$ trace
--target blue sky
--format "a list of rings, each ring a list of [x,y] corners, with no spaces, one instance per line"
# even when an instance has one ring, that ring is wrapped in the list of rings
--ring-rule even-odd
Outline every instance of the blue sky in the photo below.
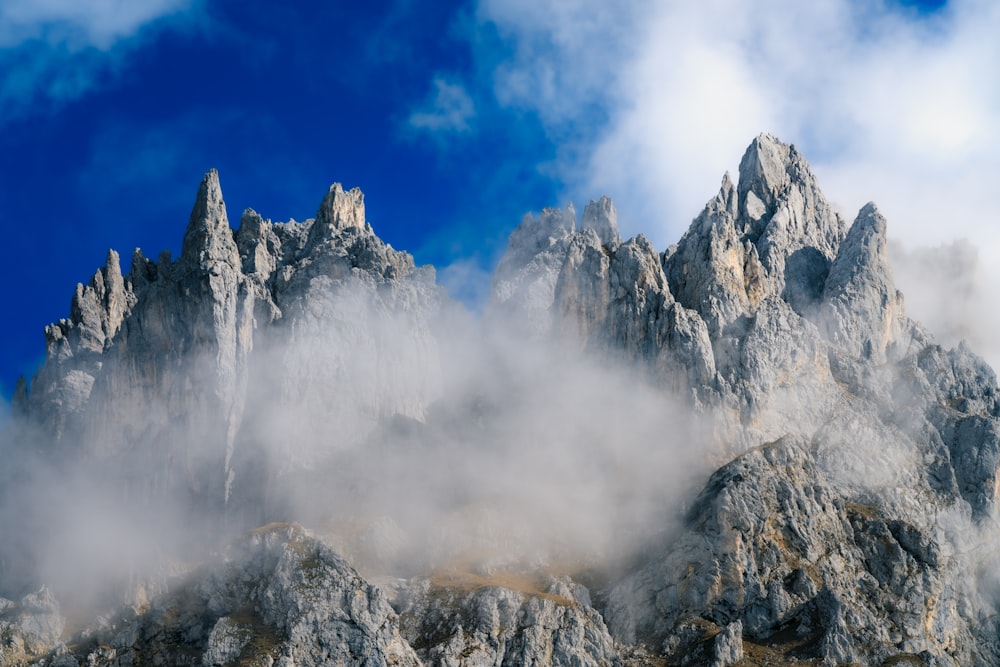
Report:
[[[44,356],[43,326],[67,315],[74,285],[88,280],[112,247],[126,260],[137,246],[153,257],[165,248],[177,253],[199,179],[208,168],[218,168],[231,220],[247,206],[274,220],[309,218],[332,181],[364,189],[369,219],[382,239],[440,268],[441,281],[466,301],[480,300],[507,235],[526,211],[612,194],[626,233],[646,232],[661,249],[676,240],[756,133],[767,130],[799,145],[816,167],[822,183],[849,217],[868,199],[879,201],[901,239],[917,245],[970,237],[990,258],[998,220],[986,207],[996,189],[1000,92],[1000,10],[984,0],[943,2],[760,1],[708,0],[704,3],[486,0],[265,3],[228,0],[0,0],[0,215],[5,233],[0,259],[8,294],[0,370],[0,396],[9,398],[17,375],[33,373]]]

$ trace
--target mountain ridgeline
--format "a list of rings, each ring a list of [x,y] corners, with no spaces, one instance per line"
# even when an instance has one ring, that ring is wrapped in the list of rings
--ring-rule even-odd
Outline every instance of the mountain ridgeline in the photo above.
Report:
[[[332,185],[313,220],[272,223],[248,208],[233,231],[214,170],[202,181],[178,258],[134,253],[126,275],[117,252],[73,296],[69,317],[46,328],[47,359],[30,384],[19,382],[2,446],[7,465],[0,477],[0,665],[574,665],[960,665],[1000,663],[1000,529],[1000,405],[994,371],[963,344],[948,350],[907,316],[886,255],[886,220],[871,202],[850,222],[831,206],[796,147],[761,134],[680,240],[661,253],[642,235],[623,241],[611,200],[590,201],[579,220],[572,206],[527,216],[511,235],[483,315],[474,317],[437,285],[434,271],[381,241],[367,222],[362,192]]]

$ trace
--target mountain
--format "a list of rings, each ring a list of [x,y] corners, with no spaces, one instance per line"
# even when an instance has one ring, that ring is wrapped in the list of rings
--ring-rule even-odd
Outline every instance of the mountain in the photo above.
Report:
[[[200,185],[179,258],[148,259],[137,249],[126,275],[115,252],[72,300],[70,317],[46,328],[47,359],[30,385],[20,381],[3,447],[0,571],[0,663],[66,665],[202,664],[665,665],[959,665],[999,663],[997,526],[1000,408],[995,372],[964,344],[947,350],[907,315],[886,254],[887,222],[871,202],[849,223],[827,200],[796,147],[762,134],[678,243],[659,253],[644,236],[622,240],[613,203],[605,197],[586,205],[579,224],[573,206],[524,217],[497,268],[485,313],[475,318],[436,285],[434,271],[381,241],[366,220],[362,192],[332,185],[313,220],[274,223],[247,209],[233,231],[214,170]]]

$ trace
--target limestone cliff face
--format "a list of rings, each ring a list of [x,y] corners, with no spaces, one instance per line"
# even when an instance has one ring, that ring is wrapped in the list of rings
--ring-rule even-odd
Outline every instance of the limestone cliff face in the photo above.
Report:
[[[576,230],[564,213],[556,234],[546,230],[547,218],[525,220],[513,235],[494,284],[493,306],[507,314],[520,308],[532,327],[597,352],[627,355],[647,371],[663,368],[662,386],[694,393],[694,406],[715,424],[716,441],[732,456],[758,446],[717,473],[698,502],[703,509],[723,501],[725,517],[689,513],[688,528],[645,568],[613,587],[605,617],[614,636],[627,643],[650,642],[675,659],[696,654],[712,661],[713,641],[738,624],[740,635],[761,646],[839,662],[875,663],[906,653],[937,665],[981,661],[996,648],[967,601],[976,596],[965,584],[970,561],[950,551],[952,547],[926,512],[970,512],[979,522],[995,515],[998,496],[997,383],[991,370],[965,347],[943,351],[920,326],[907,318],[886,255],[886,222],[873,203],[865,205],[849,227],[824,198],[806,162],[794,148],[764,134],[753,141],[742,160],[738,185],[727,177],[678,244],[650,262],[653,252],[644,238],[608,243],[586,229]],[[527,309],[510,286],[537,288]]]
[[[249,534],[197,579],[175,585],[113,631],[104,624],[76,649],[60,644],[58,606],[45,589],[18,602],[0,601],[0,618],[17,661],[45,658],[51,664],[131,664],[137,657],[182,655],[202,664],[259,664],[610,665],[673,664],[992,664],[1000,661],[996,603],[978,589],[993,563],[977,545],[990,542],[1000,496],[1000,393],[994,372],[965,345],[946,350],[906,314],[886,254],[887,222],[871,203],[848,224],[825,198],[806,161],[794,147],[762,134],[746,149],[736,183],[728,176],[677,244],[659,253],[643,235],[622,241],[613,204],[605,197],[586,206],[579,225],[573,206],[523,218],[497,268],[481,331],[513,330],[516,342],[547,341],[571,358],[622,366],[655,387],[664,407],[681,405],[711,427],[689,447],[717,469],[682,507],[663,507],[640,552],[565,574],[543,558],[505,571],[487,563],[415,574],[383,557],[379,591],[312,537],[290,527]],[[47,361],[29,388],[19,391],[18,411],[47,433],[56,459],[115,462],[106,481],[130,498],[185,497],[191,507],[250,525],[273,510],[282,476],[314,470],[314,486],[365,484],[396,463],[356,456],[377,428],[380,455],[436,466],[424,479],[451,490],[447,500],[480,517],[490,508],[461,506],[474,490],[447,482],[479,435],[505,413],[466,391],[474,379],[447,393],[440,358],[456,342],[432,323],[449,304],[429,270],[380,241],[366,221],[362,192],[333,185],[311,221],[274,223],[247,209],[233,232],[214,171],[200,187],[179,258],[151,261],[137,251],[125,276],[113,251],[88,285],[77,286],[69,318],[47,328]],[[354,525],[334,538],[348,552],[380,551],[401,529],[386,521],[378,532]],[[616,442],[573,449],[615,470]],[[561,461],[531,461],[559,475]],[[654,433],[647,446],[663,447],[668,434]]]
[[[714,473],[686,516],[687,530],[660,560],[629,576],[613,588],[606,616],[614,634],[629,641],[661,642],[666,652],[677,655],[696,651],[706,636],[737,623],[746,641],[801,656],[814,655],[829,663],[881,664],[883,660],[906,654],[926,660],[972,664],[984,659],[972,633],[978,627],[961,613],[969,590],[951,577],[943,550],[926,532],[902,519],[886,515],[879,507],[850,500],[828,483],[802,441],[791,438],[753,449]]]
[[[495,273],[491,300],[487,316],[512,320],[531,336],[555,336],[568,345],[627,360],[662,383],[681,391],[691,390],[698,396],[714,391],[715,369],[709,334],[702,319],[676,301],[668,285],[661,259],[649,241],[641,235],[622,243],[612,202],[607,197],[586,206],[582,229],[577,229],[573,210],[545,209],[539,218],[527,216],[511,236],[507,250]]]
[[[299,470],[332,452],[355,445],[381,420],[400,414],[419,419],[441,391],[437,344],[430,331],[430,319],[443,303],[443,292],[435,285],[433,269],[416,267],[411,257],[382,243],[365,219],[362,193],[334,185],[323,199],[315,220],[274,224],[247,210],[237,231],[231,229],[217,174],[213,169],[202,180],[177,261],[165,254],[155,263],[136,250],[131,272],[123,277],[116,252],[87,286],[77,286],[70,317],[47,328],[48,358],[19,409],[44,428],[57,456],[114,461],[114,472],[129,498],[152,501],[166,493],[190,497],[192,506],[222,513],[241,481],[236,471],[246,470],[248,488],[263,483],[246,469],[276,468],[260,461],[260,425],[269,422],[268,411],[287,416],[293,407],[301,416],[300,440],[350,416],[351,430],[331,431],[324,447],[300,451],[286,447],[281,462],[282,470]]]

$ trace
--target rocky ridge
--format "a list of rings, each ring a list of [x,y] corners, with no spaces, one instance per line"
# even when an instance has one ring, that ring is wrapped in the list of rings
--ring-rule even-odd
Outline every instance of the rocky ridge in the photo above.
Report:
[[[477,565],[398,578],[390,571],[366,580],[320,540],[292,526],[252,532],[191,580],[175,583],[113,628],[103,621],[74,638],[65,637],[50,592],[1,604],[4,665],[42,659],[63,664],[264,663],[492,665],[767,664],[989,664],[1000,660],[995,604],[977,590],[988,561],[968,547],[969,541],[990,539],[1000,463],[1000,407],[995,373],[966,346],[945,350],[907,316],[886,256],[886,220],[868,203],[849,226],[826,200],[806,162],[794,147],[762,134],[746,149],[735,185],[729,176],[677,244],[659,254],[643,236],[622,241],[610,199],[589,203],[578,229],[573,207],[524,217],[497,269],[484,326],[513,321],[523,340],[556,340],[561,347],[627,367],[714,426],[700,447],[719,466],[665,537],[592,575],[552,573],[551,564]],[[332,186],[312,221],[273,223],[248,210],[232,232],[214,171],[201,184],[179,259],[152,262],[137,252],[126,276],[114,252],[88,285],[76,288],[70,317],[46,329],[47,361],[28,389],[22,383],[15,409],[45,434],[51,450],[80,461],[116,461],[111,483],[134,488],[150,468],[164,472],[133,492],[152,500],[167,492],[247,527],[276,513],[282,475],[337,463],[391,418],[404,418],[424,438],[443,432],[436,406],[448,400],[437,351],[449,341],[431,322],[449,304],[428,270],[378,240],[365,218],[361,192]],[[337,431],[321,451],[290,444],[279,459],[267,443],[283,436],[275,421],[305,423],[306,432]],[[663,524],[669,525],[677,508],[663,507]],[[180,596],[192,604],[180,611],[171,606]]]
[[[202,180],[178,260],[165,253],[154,263],[136,249],[129,274],[122,275],[118,253],[111,252],[88,286],[77,286],[69,317],[46,328],[47,359],[27,394],[22,383],[14,407],[42,430],[54,451],[87,461],[115,460],[116,484],[129,484],[151,468],[160,471],[154,483],[133,488],[133,494],[153,504],[171,494],[215,515],[258,503],[258,488],[234,489],[238,471],[258,484],[260,469],[272,474],[314,466],[316,451],[284,449],[280,464],[262,460],[268,454],[256,441],[271,412],[320,433],[337,427],[341,449],[363,440],[381,420],[400,414],[419,419],[441,392],[436,341],[429,324],[445,299],[430,267],[415,267],[411,256],[382,243],[365,220],[363,194],[334,184],[321,202],[316,218],[302,222],[272,223],[248,208],[237,230],[231,229],[217,174],[213,169]],[[267,400],[253,400],[264,390]]]

